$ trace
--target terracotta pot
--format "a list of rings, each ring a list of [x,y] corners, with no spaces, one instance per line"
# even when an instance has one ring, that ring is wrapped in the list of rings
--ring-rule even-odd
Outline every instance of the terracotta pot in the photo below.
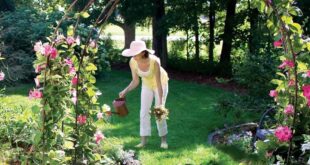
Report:
[[[117,115],[121,116],[122,117],[127,116],[129,112],[128,111],[127,107],[126,106],[126,99],[124,98],[118,98],[113,101],[113,105]]]

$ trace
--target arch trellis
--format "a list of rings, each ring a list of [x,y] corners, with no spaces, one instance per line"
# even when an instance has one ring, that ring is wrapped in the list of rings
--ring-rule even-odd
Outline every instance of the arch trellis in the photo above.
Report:
[[[94,0],[89,0],[82,11],[74,14],[75,23],[64,29],[60,28],[62,23],[67,20],[72,9],[79,0],[74,0],[58,23],[52,35],[48,39],[49,42],[43,43],[40,41],[36,43],[34,47],[37,58],[34,63],[35,70],[38,75],[35,80],[36,84],[36,88],[30,91],[29,96],[32,98],[41,98],[40,107],[33,107],[41,112],[41,117],[37,122],[39,130],[35,133],[33,140],[33,146],[29,156],[32,162],[40,164],[56,164],[62,162],[71,162],[72,164],[89,163],[98,161],[98,154],[94,153],[97,145],[104,137],[100,130],[97,130],[95,124],[98,120],[95,115],[102,110],[97,102],[100,92],[95,86],[96,79],[94,75],[97,68],[93,63],[98,51],[97,41],[103,29],[101,25],[105,23],[116,7],[120,0],[110,0],[102,10],[92,26],[86,28],[79,26],[82,19],[90,17],[87,11],[94,4]],[[64,156],[64,160],[59,160],[55,155],[60,153]],[[39,83],[43,84],[42,88]],[[93,33],[97,30],[97,34]],[[62,34],[66,31],[66,34]]]

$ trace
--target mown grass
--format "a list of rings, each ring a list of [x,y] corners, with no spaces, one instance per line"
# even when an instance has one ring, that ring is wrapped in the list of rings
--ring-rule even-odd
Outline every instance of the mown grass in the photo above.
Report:
[[[107,138],[105,143],[112,142],[124,145],[125,149],[134,149],[143,165],[163,165],[196,164],[208,164],[231,165],[243,163],[244,164],[261,164],[259,158],[255,155],[243,151],[237,147],[227,146],[219,146],[215,147],[207,144],[208,134],[218,128],[222,128],[225,123],[230,123],[230,120],[237,120],[232,117],[224,118],[217,110],[215,105],[218,99],[229,97],[233,97],[232,93],[205,85],[201,85],[194,83],[170,80],[169,85],[169,92],[166,107],[170,109],[168,124],[169,133],[168,136],[169,150],[164,150],[160,149],[160,139],[158,136],[154,116],[152,119],[152,135],[149,139],[148,145],[142,149],[135,149],[134,146],[139,143],[139,117],[140,95],[140,87],[127,95],[127,105],[130,112],[128,116],[121,118],[117,116],[112,116],[111,122],[103,125],[102,128],[103,132]],[[110,73],[105,74],[104,78],[97,81],[97,85],[102,92],[102,96],[99,103],[111,105],[113,100],[118,94],[130,81],[130,72],[113,71]],[[27,94],[32,85],[20,85],[22,86],[6,89],[7,97],[0,98],[0,102],[16,106],[17,105],[30,106],[35,104],[27,99]],[[244,113],[238,121],[240,123],[250,121],[258,117],[250,113]]]

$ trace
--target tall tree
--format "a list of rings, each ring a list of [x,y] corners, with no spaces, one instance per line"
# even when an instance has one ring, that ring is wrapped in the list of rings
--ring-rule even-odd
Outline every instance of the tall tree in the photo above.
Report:
[[[154,49],[156,54],[160,57],[162,66],[166,68],[168,52],[167,51],[167,35],[168,33],[164,26],[165,18],[164,20],[165,14],[165,7],[164,0],[153,0],[154,7],[154,11],[152,19],[152,23],[153,43],[153,49]]]
[[[214,0],[210,0],[209,13],[209,34],[210,32],[209,41],[209,62],[212,63],[213,63],[214,59],[214,52],[213,54],[214,46],[214,37],[215,21],[215,5]]]
[[[199,62],[200,46],[199,41],[199,30],[198,13],[197,8],[198,10],[198,5],[197,0],[194,0],[193,4],[195,9],[197,9],[193,11],[194,18],[193,21],[194,25],[193,27],[195,39],[195,60],[198,64]]]
[[[232,76],[232,72],[231,55],[232,43],[234,24],[234,19],[236,6],[237,0],[227,0],[225,25],[224,29],[223,42],[222,51],[220,57],[220,66],[221,74],[224,76]]]

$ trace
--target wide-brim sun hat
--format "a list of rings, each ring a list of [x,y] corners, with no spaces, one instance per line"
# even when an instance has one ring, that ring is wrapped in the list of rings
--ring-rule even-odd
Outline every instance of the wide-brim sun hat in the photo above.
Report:
[[[147,49],[145,42],[140,40],[135,40],[137,41],[132,41],[130,45],[130,48],[129,49],[125,49],[122,53],[123,56],[127,57],[131,57],[136,55],[142,52],[143,51],[147,51],[151,54],[154,54],[155,51],[150,49]]]

